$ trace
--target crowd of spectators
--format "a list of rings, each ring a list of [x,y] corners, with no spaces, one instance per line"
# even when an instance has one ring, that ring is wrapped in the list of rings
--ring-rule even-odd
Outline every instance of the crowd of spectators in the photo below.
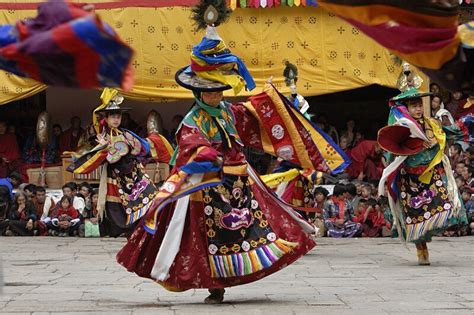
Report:
[[[123,231],[119,229],[106,218],[99,220],[99,214],[97,209],[98,195],[97,189],[93,189],[86,181],[78,185],[73,182],[66,183],[62,188],[62,196],[47,195],[46,188],[32,184],[21,184],[21,177],[18,173],[14,173],[7,178],[0,180],[0,236],[77,236],[81,237],[106,236],[120,236]],[[17,187],[15,194],[11,191]]]
[[[42,159],[43,149],[39,147],[35,133],[17,135],[14,127],[0,120],[0,194],[1,226],[0,231],[2,235],[84,235],[86,230],[92,233],[96,224],[101,227],[100,235],[108,235],[110,228],[107,222],[98,224],[96,207],[97,193],[85,182],[77,187],[74,183],[64,184],[62,198],[58,201],[47,195],[45,189],[31,184],[22,187],[15,196],[11,195],[11,188],[7,194],[5,188],[19,182],[28,182],[25,168],[38,166]],[[382,150],[375,140],[366,139],[356,121],[352,119],[347,120],[344,128],[338,130],[330,124],[325,115],[313,117],[314,122],[332,138],[350,158],[352,162],[343,175],[331,183],[345,183],[336,185],[331,196],[323,188],[315,190],[316,207],[321,210],[314,219],[322,235],[336,236],[390,236],[391,222],[389,207],[386,200],[379,197],[376,189],[383,170],[390,162],[390,155]],[[84,128],[79,117],[72,117],[68,128],[64,132],[60,125],[54,125],[52,135],[44,156],[47,164],[61,163],[60,158],[63,152],[71,151],[80,152],[93,148],[96,131],[90,126]],[[474,221],[473,175],[474,165],[474,148],[466,142],[450,140],[448,144],[450,158],[454,176],[465,206],[470,223]],[[467,98],[460,92],[449,93],[442,91],[437,84],[433,83],[430,88],[433,95],[431,99],[431,115],[447,128],[453,127],[458,119],[468,114],[473,114],[474,106],[466,108]],[[246,147],[246,153],[249,161],[262,175],[270,169],[271,157]],[[146,128],[136,123],[129,114],[125,113],[122,117],[122,127],[130,130],[141,136],[146,136]],[[175,145],[174,135],[183,117],[176,114],[172,120],[172,132],[162,129],[159,131]],[[11,201],[7,210],[1,194],[9,195]],[[447,231],[447,235],[458,235],[465,232]]]

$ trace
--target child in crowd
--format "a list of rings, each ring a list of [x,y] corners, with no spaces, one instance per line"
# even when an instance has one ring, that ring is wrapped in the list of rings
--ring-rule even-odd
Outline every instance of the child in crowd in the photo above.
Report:
[[[79,213],[72,205],[70,198],[64,195],[59,202],[59,206],[56,210],[52,217],[50,222],[46,223],[50,231],[50,235],[54,236],[58,235],[63,237],[70,235],[71,231],[75,230],[74,227],[80,223]]]
[[[363,184],[361,188],[361,198],[364,199],[368,200],[372,195],[372,188],[370,184]]]
[[[324,224],[324,212],[328,205],[327,198],[329,194],[328,190],[322,187],[316,187],[313,194],[314,194],[315,203],[314,207],[317,211],[309,214],[309,220],[318,230],[317,236],[322,237],[326,235],[326,228]]]

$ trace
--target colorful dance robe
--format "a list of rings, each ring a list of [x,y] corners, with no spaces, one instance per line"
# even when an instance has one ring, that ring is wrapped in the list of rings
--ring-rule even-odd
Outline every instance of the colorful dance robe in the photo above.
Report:
[[[117,255],[117,260],[129,271],[154,280],[170,290],[181,291],[194,288],[221,288],[243,284],[258,280],[275,272],[290,264],[313,248],[315,244],[310,235],[314,233],[314,227],[306,222],[290,205],[282,201],[266,186],[247,162],[242,151],[244,145],[262,149],[266,152],[298,162],[301,166],[329,171],[342,165],[344,161],[317,130],[306,128],[304,117],[272,86],[266,86],[264,92],[250,98],[248,102],[236,104],[221,103],[217,108],[198,102],[185,117],[177,135],[178,147],[176,153],[175,167],[170,177],[161,187],[157,196],[158,207],[144,217],[144,224],[137,227],[126,245]]]
[[[105,216],[123,230],[136,224],[153,206],[153,202],[158,192],[157,187],[145,172],[140,159],[150,156],[158,162],[168,163],[172,153],[172,147],[163,136],[156,134],[149,135],[146,139],[141,138],[129,130],[123,129],[117,129],[107,132],[108,145],[100,145],[76,159],[67,169],[77,174],[87,174],[101,167],[98,208],[99,212],[105,210]]]
[[[383,194],[385,182],[387,184],[389,201],[395,223],[400,237],[404,240],[413,242],[430,241],[432,235],[452,225],[463,223],[467,223],[462,203],[458,191],[448,157],[444,153],[446,142],[446,135],[439,123],[434,118],[425,118],[421,123],[416,121],[419,129],[426,133],[434,134],[431,141],[436,143],[431,147],[411,156],[398,156],[384,171],[379,186],[379,193]]]

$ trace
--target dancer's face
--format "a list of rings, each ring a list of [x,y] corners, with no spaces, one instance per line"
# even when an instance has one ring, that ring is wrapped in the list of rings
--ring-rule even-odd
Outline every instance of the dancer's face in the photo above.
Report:
[[[223,93],[222,91],[218,91],[216,92],[203,92],[202,95],[202,99],[204,103],[210,106],[216,107],[219,105],[223,98]]]
[[[421,98],[417,98],[419,99],[416,99],[408,101],[407,108],[409,113],[413,118],[418,119],[422,118],[423,114],[423,104]]]
[[[112,113],[107,116],[107,123],[110,128],[117,128],[120,126],[122,117],[121,113]]]

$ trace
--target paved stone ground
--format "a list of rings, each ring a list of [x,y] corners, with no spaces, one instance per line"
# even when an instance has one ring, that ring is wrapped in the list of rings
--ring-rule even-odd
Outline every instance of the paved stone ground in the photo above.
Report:
[[[206,290],[192,290],[182,293],[168,292],[151,281],[142,279],[127,272],[115,262],[115,254],[125,239],[36,238],[0,238],[4,278],[3,294],[0,298],[0,314],[133,314],[247,314],[474,314],[474,237],[452,238],[436,238],[430,246],[432,266],[424,267],[416,265],[415,251],[412,245],[407,249],[396,240],[388,239],[354,239],[350,240],[320,239],[315,250],[294,264],[280,272],[255,283],[227,289],[226,301],[223,305],[211,306],[201,303],[206,295]]]

